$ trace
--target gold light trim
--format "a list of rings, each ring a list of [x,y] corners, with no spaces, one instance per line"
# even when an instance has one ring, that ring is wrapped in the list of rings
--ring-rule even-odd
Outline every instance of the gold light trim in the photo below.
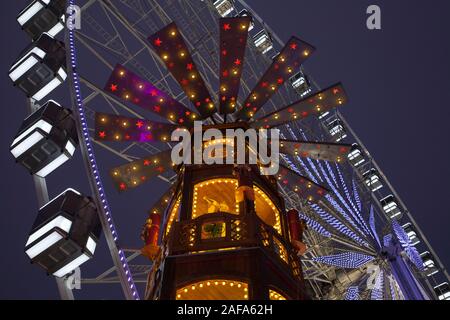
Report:
[[[281,294],[274,290],[269,290],[269,296],[270,300],[286,300],[288,299]]]
[[[170,231],[171,227],[179,208],[181,201],[181,197],[178,197],[178,198],[175,203],[170,212],[169,218],[165,234],[167,236]]]
[[[248,284],[240,281],[220,279],[212,279],[198,282],[187,285],[184,287],[177,289],[176,294],[176,300],[248,300]]]

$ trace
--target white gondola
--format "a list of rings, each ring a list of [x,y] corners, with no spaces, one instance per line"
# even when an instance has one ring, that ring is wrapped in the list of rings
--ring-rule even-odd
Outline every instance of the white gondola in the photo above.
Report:
[[[352,144],[352,148],[349,154],[348,155],[348,159],[351,164],[356,167],[365,162],[365,159],[360,148],[359,148],[358,144]]]
[[[302,98],[305,97],[312,92],[312,89],[309,81],[307,76],[301,71],[289,79],[289,80],[292,86],[296,91]]]
[[[439,271],[437,267],[435,265],[434,259],[430,252],[426,251],[422,253],[421,252],[420,256],[423,262],[424,269],[424,273],[429,277],[435,274]]]
[[[376,169],[372,168],[364,173],[363,174],[365,184],[369,187],[372,192],[374,192],[378,190],[383,187],[383,185]]]
[[[409,222],[402,226],[408,236],[410,240],[412,245],[414,246],[420,243],[420,240],[413,225]]]
[[[234,9],[234,1],[230,0],[215,0],[213,4],[216,9],[221,17],[227,17]]]
[[[380,202],[384,211],[389,217],[391,219],[401,219],[401,218],[403,214],[400,210],[394,196],[393,195],[389,195],[380,200]]]
[[[438,297],[439,300],[450,300],[450,285],[446,282],[444,282],[434,288],[435,292]]]
[[[258,50],[263,54],[267,53],[269,51],[273,48],[273,42],[271,37],[264,29],[260,31],[253,37],[254,43]]]
[[[19,57],[10,69],[9,76],[15,86],[22,90],[27,96],[39,101],[41,100],[64,82],[67,77],[66,66],[66,57],[64,43],[54,39],[49,35],[44,33],[34,42],[28,47],[24,51]]]
[[[69,274],[80,265],[93,257],[101,231],[101,227],[95,205],[91,199],[82,195],[78,192],[72,189],[67,189],[40,209],[37,217],[34,223],[25,247],[25,252],[32,262],[40,266],[49,274],[59,277],[63,277]]]
[[[240,17],[249,17],[251,18],[250,23],[248,30],[249,31],[251,31],[254,27],[254,20],[252,16],[247,10],[244,9],[240,11],[239,14]]]
[[[24,31],[34,40],[38,39],[42,33],[47,33],[51,36],[54,37],[65,28],[65,20],[66,0],[35,0],[18,14],[17,20]]]
[[[347,136],[346,132],[344,127],[339,119],[335,119],[328,123],[327,127],[330,134],[336,142],[338,142],[346,138]]]
[[[11,145],[10,150],[16,161],[25,167],[30,173],[41,177],[45,177],[72,157],[78,144],[78,141],[75,124],[71,111],[62,107],[54,101],[48,101],[47,103],[24,120]]]

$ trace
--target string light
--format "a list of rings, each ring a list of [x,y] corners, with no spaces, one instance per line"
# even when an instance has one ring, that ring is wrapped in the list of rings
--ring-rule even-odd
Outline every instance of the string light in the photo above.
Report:
[[[74,30],[69,29],[68,34],[70,53],[70,60],[72,71],[72,77],[76,100],[76,108],[74,108],[78,113],[78,118],[80,119],[82,132],[81,141],[88,152],[88,156],[90,165],[91,176],[95,179],[97,191],[102,208],[101,212],[108,223],[109,230],[117,249],[117,258],[120,262],[118,265],[118,272],[126,279],[128,286],[127,290],[131,293],[132,298],[139,300],[139,295],[135,285],[123,250],[119,249],[119,240],[117,231],[114,223],[112,219],[111,211],[107,200],[99,173],[91,142],[83,102],[79,78],[77,71],[77,54],[75,46],[75,39]],[[75,0],[69,0],[68,5],[73,8],[75,4]]]
[[[374,260],[374,257],[354,252],[345,252],[338,254],[334,255],[313,257],[313,261],[319,262],[327,265],[339,267],[339,268],[354,269],[359,268],[365,265],[370,261]]]
[[[200,282],[194,283],[182,288],[178,289],[176,295],[177,299],[181,300],[184,298],[189,299],[192,291],[194,295],[194,291],[198,291],[195,296],[205,294],[207,292],[211,294],[215,292],[216,289],[219,294],[222,287],[232,287],[233,292],[233,296],[238,296],[248,299],[248,284],[243,282],[238,281],[217,279],[218,280],[211,280]],[[210,286],[213,285],[213,288]],[[205,292],[204,290],[208,290]]]

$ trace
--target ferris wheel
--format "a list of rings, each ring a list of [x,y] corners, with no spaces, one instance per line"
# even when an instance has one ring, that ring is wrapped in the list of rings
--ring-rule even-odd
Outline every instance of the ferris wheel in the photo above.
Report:
[[[302,278],[310,298],[360,300],[449,299],[448,274],[396,192],[339,111],[348,102],[343,84],[331,84],[325,89],[319,88],[303,65],[314,58],[314,39],[291,38],[283,42],[244,1],[219,0],[213,1],[101,0],[33,1],[21,14],[17,20],[34,41],[11,67],[10,76],[16,86],[27,94],[31,114],[23,123],[11,146],[14,157],[33,174],[41,198],[40,209],[27,241],[26,252],[30,259],[56,277],[62,298],[71,299],[74,295],[67,285],[78,267],[95,262],[95,249],[102,230],[115,266],[98,276],[82,277],[81,284],[119,283],[126,299],[158,298],[156,277],[163,255],[165,234],[177,229],[179,201],[175,193],[180,182],[180,171],[172,165],[170,133],[175,130],[191,128],[196,120],[210,126],[245,122],[255,128],[278,128],[280,132],[281,171],[275,175],[277,189],[293,224],[285,227],[292,243],[283,247],[284,240],[271,236],[279,256],[290,263],[301,262]],[[142,213],[142,222],[149,221],[144,228],[144,249],[128,249],[126,238],[119,237],[128,226],[115,223],[114,203],[127,201],[127,194],[137,188],[146,188],[154,201],[148,200],[149,215]],[[79,144],[92,194],[86,195],[69,188],[50,201],[45,192],[45,177],[72,157]],[[43,103],[53,89],[67,81],[72,105],[72,112],[52,100]],[[81,28],[64,28],[64,23],[80,14]],[[151,257],[147,265],[132,263],[140,256]],[[282,229],[280,221],[266,222],[275,230]],[[282,254],[291,244],[296,254]],[[121,165],[108,167],[112,156]],[[224,177],[218,184],[238,183]],[[293,236],[296,227],[304,232],[301,237]],[[146,283],[146,293],[139,289],[137,283]],[[271,290],[270,298],[284,295]],[[240,210],[235,201],[226,206]],[[251,188],[264,197],[264,190]]]

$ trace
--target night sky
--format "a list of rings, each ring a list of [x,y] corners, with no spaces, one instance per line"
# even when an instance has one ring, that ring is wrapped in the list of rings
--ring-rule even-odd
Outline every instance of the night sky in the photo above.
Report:
[[[416,1],[317,0],[308,1],[276,0],[246,0],[249,4],[284,41],[294,34],[318,48],[313,57],[308,60],[306,68],[322,88],[341,80],[344,84],[351,100],[341,111],[374,157],[407,206],[446,266],[450,266],[449,234],[450,214],[448,207],[450,172],[449,124],[450,118],[450,50],[448,18],[450,4],[448,0]],[[18,13],[30,1],[18,0],[2,1],[1,19],[2,45],[0,64],[2,98],[0,134],[1,184],[1,209],[0,238],[2,251],[0,299],[58,299],[55,282],[36,266],[31,266],[24,252],[24,245],[38,209],[31,176],[21,167],[15,164],[9,148],[17,129],[26,114],[25,98],[20,91],[12,87],[7,72],[20,51],[30,42],[15,20]],[[138,235],[147,210],[162,192],[159,181],[120,197],[113,191],[110,180],[104,174],[104,182],[112,196],[113,212],[124,247],[138,247],[142,244]],[[74,159],[52,174],[48,182],[51,197],[70,187],[89,193],[79,151]],[[112,265],[103,238],[95,258],[86,264],[82,271],[85,277],[94,276]],[[101,299],[122,298],[118,286],[85,286],[86,291],[76,292],[76,297]],[[366,27],[366,8],[371,4],[380,5],[382,12],[382,31],[369,31]],[[118,159],[108,160],[110,156],[103,151],[98,151],[104,173],[112,166],[123,163]],[[56,91],[54,97],[61,97],[60,102],[67,105],[67,84]]]

